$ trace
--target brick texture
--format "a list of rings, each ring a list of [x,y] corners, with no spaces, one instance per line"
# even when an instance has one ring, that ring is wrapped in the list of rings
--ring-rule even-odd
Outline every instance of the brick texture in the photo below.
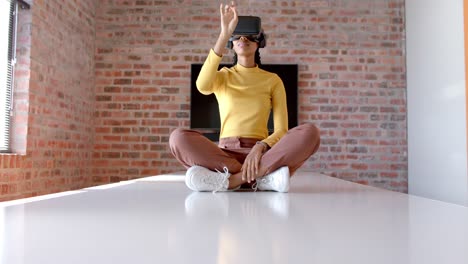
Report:
[[[190,64],[203,62],[219,33],[219,1],[180,0],[176,1],[125,0],[81,1],[53,1],[35,0],[31,12],[32,19],[23,26],[24,41],[30,45],[20,49],[24,59],[22,81],[16,81],[24,92],[17,103],[23,114],[18,116],[17,132],[26,136],[17,144],[19,150],[26,144],[25,155],[0,155],[0,200],[11,199],[154,175],[183,169],[169,152],[167,143],[170,132],[178,127],[189,127],[190,89]],[[312,170],[348,180],[403,192],[407,192],[406,92],[404,0],[355,0],[267,1],[242,0],[237,2],[240,15],[258,15],[268,36],[267,47],[261,51],[262,63],[294,63],[299,65],[299,123],[312,122],[321,129],[322,145],[318,152],[304,164],[302,170]],[[233,55],[229,52],[222,61],[230,62]]]
[[[15,107],[13,149],[18,155],[0,155],[0,183],[1,187],[0,200],[7,200],[81,188],[89,184],[92,167],[94,90],[95,2],[90,0],[76,1],[52,1],[34,0],[30,10],[21,10],[19,19],[18,52],[18,65],[16,70]]]
[[[317,1],[237,1],[240,15],[259,15],[268,38],[268,45],[261,53],[263,63],[299,63],[299,123],[312,122],[320,128],[323,140],[319,152],[302,167],[345,179],[399,191],[407,191],[405,60],[404,55],[404,0],[344,0]],[[218,1],[128,1],[108,0],[102,2],[96,16],[96,142],[94,156],[94,182],[116,181],[182,169],[169,152],[167,145],[169,132],[178,127],[189,127],[190,64],[202,62],[219,34],[219,20]],[[230,62],[232,54],[226,54],[224,62]]]

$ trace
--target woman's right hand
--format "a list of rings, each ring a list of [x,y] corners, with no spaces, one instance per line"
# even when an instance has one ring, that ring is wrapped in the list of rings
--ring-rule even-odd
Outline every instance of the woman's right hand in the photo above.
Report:
[[[233,33],[238,23],[238,19],[237,10],[233,0],[230,5],[225,5],[221,4],[220,6],[221,28],[221,32],[215,45],[213,48],[213,50],[217,55],[221,57],[225,50],[226,44]]]
[[[230,5],[226,4],[227,5],[220,4],[221,29],[221,33],[226,36],[231,36],[237,26],[238,20],[238,18],[237,11],[234,0],[233,2],[232,0]]]

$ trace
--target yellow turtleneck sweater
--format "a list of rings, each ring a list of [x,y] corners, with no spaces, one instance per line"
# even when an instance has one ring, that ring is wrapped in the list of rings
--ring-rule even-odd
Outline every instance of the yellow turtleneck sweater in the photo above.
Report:
[[[220,138],[231,137],[237,137],[260,138],[271,147],[288,131],[288,120],[285,89],[281,79],[275,74],[263,70],[257,67],[251,68],[247,68],[238,64],[230,68],[225,67],[218,71],[218,68],[222,58],[216,54],[212,49],[210,52],[199,74],[196,84],[199,91],[203,94],[208,95],[214,93],[218,101],[221,123]],[[268,131],[267,124],[271,108],[273,110],[274,132],[268,137]]]

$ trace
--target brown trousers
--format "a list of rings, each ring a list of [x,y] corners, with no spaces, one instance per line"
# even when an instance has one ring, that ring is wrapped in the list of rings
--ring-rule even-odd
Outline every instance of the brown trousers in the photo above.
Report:
[[[226,166],[231,174],[239,173],[246,157],[256,142],[263,139],[233,137],[227,138],[221,138],[218,146],[213,142],[204,136],[199,132],[192,130],[178,128],[171,133],[169,143],[171,151],[178,161],[182,163],[184,167],[189,168],[194,165],[198,165],[209,169],[222,171]],[[260,161],[261,166],[267,169],[266,174],[270,173],[283,166],[288,166],[291,175],[312,155],[318,150],[320,143],[320,138],[319,131],[313,124],[304,124],[289,130],[272,148],[265,152]]]

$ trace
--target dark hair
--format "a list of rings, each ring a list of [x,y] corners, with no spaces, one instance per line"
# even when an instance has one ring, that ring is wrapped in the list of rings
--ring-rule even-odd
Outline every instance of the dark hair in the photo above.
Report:
[[[258,47],[255,53],[255,62],[258,66],[260,69],[262,65],[260,55],[259,49]],[[237,63],[238,57],[237,59],[237,55],[234,51],[233,61],[233,65],[234,67]]]

